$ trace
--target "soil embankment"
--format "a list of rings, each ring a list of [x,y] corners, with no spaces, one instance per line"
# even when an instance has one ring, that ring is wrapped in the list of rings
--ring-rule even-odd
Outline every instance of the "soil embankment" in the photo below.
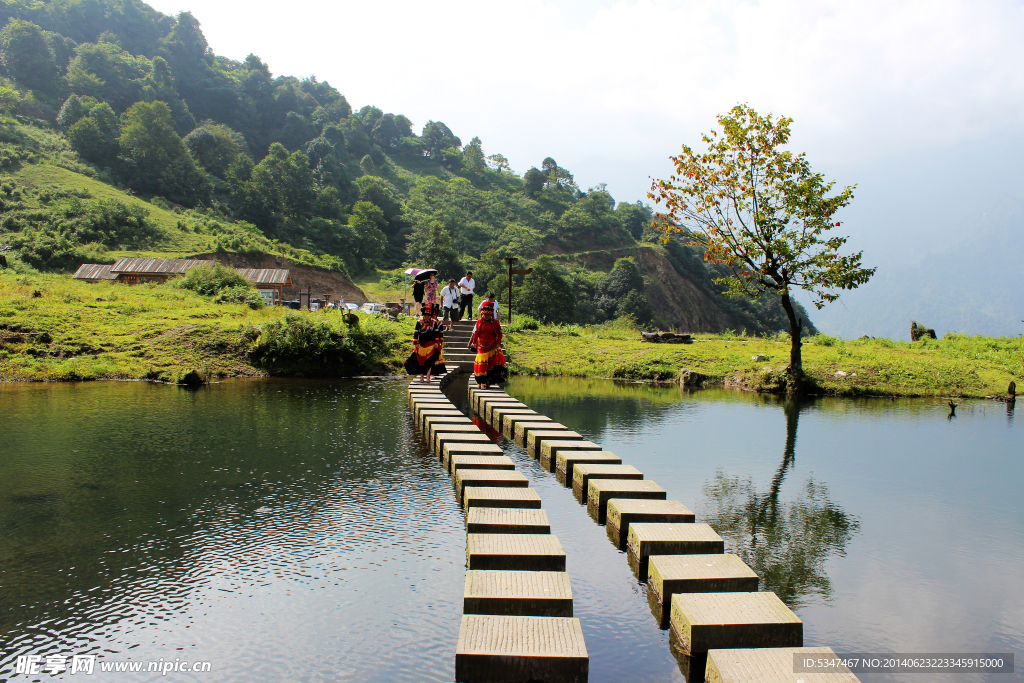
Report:
[[[195,256],[195,258],[213,259],[236,268],[290,269],[293,286],[284,288],[283,295],[286,300],[298,298],[299,292],[311,288],[314,297],[328,297],[335,299],[342,297],[351,302],[360,302],[368,300],[366,294],[342,273],[335,271],[329,271],[294,263],[288,259],[276,255],[255,256],[242,253],[229,253],[218,252]]]

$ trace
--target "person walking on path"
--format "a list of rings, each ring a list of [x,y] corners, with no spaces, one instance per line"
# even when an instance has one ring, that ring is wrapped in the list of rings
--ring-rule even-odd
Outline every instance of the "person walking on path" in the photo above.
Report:
[[[475,285],[472,271],[468,271],[464,277],[458,283],[460,290],[461,299],[460,314],[460,319],[465,317],[468,309],[469,314],[468,320],[472,320],[473,301]]]
[[[431,272],[424,286],[424,290],[425,296],[424,301],[428,304],[437,304],[437,296],[438,284],[435,273]]]
[[[502,382],[507,378],[506,360],[501,349],[501,343],[503,335],[500,324],[494,317],[494,301],[486,301],[481,304],[479,317],[468,345],[470,349],[476,348],[477,352],[474,363],[474,374],[478,384],[481,388],[485,389],[494,384]]]
[[[496,300],[496,294],[491,290],[486,296],[486,298],[478,308],[482,315],[485,306],[490,306],[492,310],[494,320],[497,321],[500,319],[499,312],[499,304]]]
[[[422,280],[415,280],[412,288],[414,300],[416,304],[416,315],[422,315],[423,311],[423,304],[425,284]]]
[[[444,288],[440,291],[441,301],[443,312],[443,322],[447,330],[451,330],[453,326],[454,320],[459,311],[459,290],[456,286],[456,282],[453,277]]]
[[[446,372],[443,356],[443,330],[436,319],[436,304],[426,304],[423,308],[423,314],[420,321],[416,323],[413,334],[413,352],[404,364],[407,373],[411,375],[420,375],[420,381],[430,381],[432,373],[436,372],[440,374]]]

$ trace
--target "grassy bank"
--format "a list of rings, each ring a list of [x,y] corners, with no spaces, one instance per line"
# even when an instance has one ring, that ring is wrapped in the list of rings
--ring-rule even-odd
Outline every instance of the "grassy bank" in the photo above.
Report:
[[[90,284],[75,281],[66,275],[38,274],[20,275],[9,272],[0,274],[0,380],[156,379],[174,382],[192,370],[213,376],[240,376],[283,375],[328,376],[387,373],[398,368],[407,350],[412,321],[395,323],[363,316],[359,326],[347,327],[337,312],[297,313],[276,307],[254,310],[242,304],[214,303],[213,299],[168,284],[131,286],[104,283]]]
[[[783,385],[781,376],[789,357],[789,336],[782,335],[771,339],[739,335],[696,335],[694,344],[680,345],[640,343],[638,332],[625,325],[590,326],[541,326],[538,330],[512,329],[505,339],[512,369],[519,373],[584,377],[677,380],[683,367],[707,376],[706,384],[726,384],[764,391],[776,391]],[[976,397],[1004,394],[1010,381],[1020,382],[1024,376],[1024,338],[986,337],[949,334],[943,339],[910,343],[879,339],[843,340],[822,335],[808,339],[803,346],[804,368],[823,393],[843,395],[957,396]],[[764,356],[766,360],[752,361],[753,356]]]

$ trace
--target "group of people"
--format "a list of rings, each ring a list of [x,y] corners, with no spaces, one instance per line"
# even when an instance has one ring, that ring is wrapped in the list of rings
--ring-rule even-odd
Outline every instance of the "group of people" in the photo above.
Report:
[[[430,381],[432,375],[446,372],[443,354],[443,335],[446,330],[451,330],[455,320],[461,320],[467,310],[472,321],[475,282],[471,271],[457,283],[453,277],[440,292],[441,303],[438,303],[437,282],[433,272],[426,281],[417,282],[423,286],[418,290],[415,284],[413,291],[420,315],[413,332],[413,352],[405,363],[406,371],[411,375],[420,375],[420,381]],[[479,306],[479,314],[467,348],[476,352],[473,370],[478,383],[483,389],[507,379],[506,361],[501,348],[502,332],[498,318],[499,308],[494,292],[489,292],[486,299]]]
[[[417,314],[422,315],[426,304],[439,304],[442,318],[446,326],[450,330],[455,320],[462,320],[468,314],[468,319],[472,320],[475,280],[471,271],[467,271],[464,277],[457,283],[454,278],[449,279],[446,286],[438,289],[439,283],[434,273],[430,273],[427,279],[416,281],[413,285],[413,296],[417,306]]]

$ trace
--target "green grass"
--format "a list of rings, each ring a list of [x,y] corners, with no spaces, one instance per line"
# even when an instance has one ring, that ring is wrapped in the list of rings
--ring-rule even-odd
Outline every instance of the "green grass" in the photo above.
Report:
[[[0,273],[0,380],[158,379],[172,382],[191,370],[214,376],[251,376],[296,374],[300,365],[306,376],[338,374],[338,367],[319,367],[306,363],[289,365],[287,357],[272,364],[260,364],[261,333],[272,322],[287,333],[292,326],[286,319],[287,309],[276,307],[253,310],[242,304],[215,304],[211,299],[170,284],[129,286],[111,283],[86,284],[64,275],[48,274],[17,275],[8,271]],[[408,352],[411,318],[397,323],[363,316],[359,332],[347,331],[338,312],[293,313],[327,326],[327,335],[338,349],[352,347],[355,360],[345,365],[343,374],[376,374],[395,371]]]
[[[694,344],[680,345],[640,343],[638,332],[623,324],[598,326],[543,326],[537,331],[516,331],[506,335],[506,347],[514,373],[562,376],[631,379],[675,381],[684,367],[709,377],[708,384],[726,384],[762,391],[777,391],[783,387],[782,374],[789,361],[789,338],[785,334],[772,339],[733,334],[696,334]],[[844,340],[822,336],[808,339],[803,346],[804,368],[821,393],[852,396],[860,395],[943,396],[981,397],[1004,394],[1010,381],[1020,382],[1024,375],[1024,338],[947,335],[945,339],[908,343],[884,339]],[[836,371],[849,373],[846,378],[835,378]],[[765,356],[768,360],[753,362],[754,355]]]

